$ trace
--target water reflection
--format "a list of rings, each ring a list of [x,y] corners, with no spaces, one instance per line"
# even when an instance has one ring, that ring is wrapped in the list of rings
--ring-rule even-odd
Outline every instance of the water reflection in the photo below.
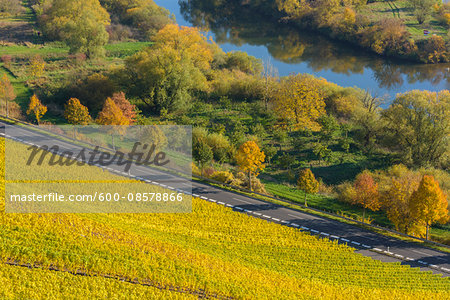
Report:
[[[348,81],[352,81],[351,75],[362,74],[370,68],[373,78],[363,78],[371,81],[375,80],[379,88],[389,91],[400,91],[398,87],[420,83],[425,83],[419,87],[432,90],[450,88],[450,64],[423,65],[390,59],[385,59],[348,46],[338,42],[333,42],[321,36],[302,31],[287,24],[274,21],[269,18],[263,18],[248,6],[240,4],[247,2],[242,0],[179,0],[180,11],[185,20],[195,26],[211,31],[214,35],[217,43],[222,44],[265,46],[272,57],[279,61],[289,64],[306,63],[309,69],[315,72],[328,71],[349,76]]]

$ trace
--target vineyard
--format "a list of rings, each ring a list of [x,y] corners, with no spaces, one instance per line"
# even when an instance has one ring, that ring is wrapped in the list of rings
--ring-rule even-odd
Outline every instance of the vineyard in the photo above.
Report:
[[[4,197],[2,197],[0,219],[0,298],[38,298],[44,293],[50,297],[79,298],[172,298],[201,296],[221,298],[295,299],[314,298],[337,299],[443,299],[449,296],[450,280],[433,274],[397,264],[380,262],[354,253],[350,247],[326,240],[321,240],[297,230],[260,220],[199,199],[193,199],[193,212],[189,214],[4,214]],[[4,183],[4,139],[1,143],[2,180]]]

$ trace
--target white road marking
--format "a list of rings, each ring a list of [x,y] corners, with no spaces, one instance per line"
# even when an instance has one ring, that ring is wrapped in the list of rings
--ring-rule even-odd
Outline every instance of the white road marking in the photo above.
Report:
[[[344,238],[341,238],[341,241],[348,242],[349,242],[349,240]]]
[[[404,258],[409,261],[413,261],[415,260],[409,257]]]
[[[441,269],[445,271],[450,272],[450,269],[441,267]]]
[[[295,227],[298,227],[301,226],[295,223],[291,223],[291,225]]]
[[[320,232],[320,234],[325,236],[329,236],[329,234],[328,233]]]
[[[191,194],[195,197],[200,197],[200,195],[196,194]]]
[[[227,204],[225,205],[228,207],[235,207],[233,205]]]
[[[222,205],[226,205],[224,204],[226,203],[219,201],[217,203]]]
[[[284,220],[280,221],[285,224],[290,224],[290,222]]]
[[[396,254],[393,256],[400,258],[404,258],[404,256],[397,254]]]
[[[274,220],[279,222],[280,220],[281,219],[275,218],[271,218]]]
[[[211,199],[208,200],[215,203],[217,202],[217,200]]]
[[[435,268],[440,268],[438,266],[433,264],[429,264],[429,266]]]
[[[205,200],[209,199],[207,198],[203,196],[200,197],[200,198]]]
[[[411,251],[416,253],[429,256],[429,254],[422,252],[417,250],[411,249]]]
[[[423,261],[419,260],[417,261],[422,264],[428,265],[429,264]]]
[[[243,210],[243,208],[236,206],[235,205],[235,209],[239,210]]]
[[[330,237],[335,239],[339,239],[340,237],[333,235],[330,236]]]
[[[352,241],[351,243],[356,245],[360,245],[360,243],[358,242]]]
[[[304,226],[301,226],[301,229],[305,230],[309,230],[309,228]]]
[[[243,210],[246,212],[252,213],[251,212],[253,211],[245,209]]]
[[[271,218],[271,216],[265,215],[261,215],[266,218]]]
[[[251,204],[252,203],[238,198],[233,197],[232,199],[242,202],[247,204]]]
[[[262,214],[261,213],[253,212],[253,214],[261,216]]]
[[[314,233],[319,233],[319,231],[313,229],[309,230]]]

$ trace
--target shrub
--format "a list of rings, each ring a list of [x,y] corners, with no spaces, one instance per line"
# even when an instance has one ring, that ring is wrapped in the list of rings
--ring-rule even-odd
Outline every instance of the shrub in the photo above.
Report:
[[[233,174],[231,172],[225,171],[216,171],[211,175],[211,179],[228,184],[230,184],[233,182],[234,178]]]

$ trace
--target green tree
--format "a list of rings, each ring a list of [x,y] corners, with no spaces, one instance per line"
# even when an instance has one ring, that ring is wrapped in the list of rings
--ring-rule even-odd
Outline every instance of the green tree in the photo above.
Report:
[[[125,72],[129,80],[129,89],[131,94],[140,97],[150,108],[159,113],[166,109],[169,113],[187,109],[190,105],[193,91],[206,91],[207,85],[206,73],[210,70],[213,57],[212,47],[204,36],[197,29],[188,27],[180,27],[176,25],[166,25],[153,39],[153,45],[127,59]]]
[[[433,0],[409,0],[409,3],[413,9],[414,16],[415,16],[419,24],[423,24],[426,21],[427,17],[431,14],[433,6],[436,2]]]
[[[449,151],[450,118],[448,117],[450,112],[450,91],[444,90],[438,93],[426,91],[421,91],[415,90],[403,94],[399,94],[389,108],[383,112],[382,117],[386,124],[384,132],[387,137],[387,144],[392,150],[401,152],[406,163],[413,164],[419,166],[430,164],[436,166],[443,162]]]
[[[198,142],[193,145],[193,152],[192,152],[194,160],[198,163],[201,169],[201,175],[203,175],[203,169],[206,164],[210,162],[213,158],[213,152],[210,146],[203,142]]]
[[[44,6],[44,10],[40,20],[43,24],[44,31],[50,38],[63,40],[69,46],[72,53],[81,52],[85,53],[88,58],[103,55],[104,51],[103,47],[108,41],[108,34],[105,27],[110,24],[110,18],[108,13],[100,4],[99,0],[81,0],[77,1],[67,0],[53,0],[50,5]]]
[[[307,206],[307,194],[315,194],[318,192],[319,188],[319,182],[316,180],[314,175],[309,168],[300,171],[298,180],[297,181],[297,185],[298,189],[304,191],[305,195],[304,201],[304,205]]]

